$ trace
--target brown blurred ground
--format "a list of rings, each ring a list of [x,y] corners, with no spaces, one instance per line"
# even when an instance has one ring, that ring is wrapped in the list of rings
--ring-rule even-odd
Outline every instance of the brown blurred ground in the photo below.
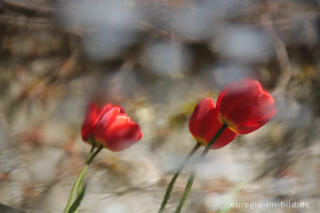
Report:
[[[310,208],[298,209],[271,209],[272,212],[317,212],[320,207],[320,166],[319,162],[320,146],[320,69],[320,30],[319,1],[234,1],[158,1],[146,0],[126,1],[122,4],[106,0],[90,4],[86,1],[2,0],[0,9],[0,203],[30,212],[62,212],[73,181],[83,166],[85,157],[90,148],[80,140],[80,128],[86,106],[89,100],[96,96],[103,103],[108,101],[122,105],[130,115],[141,125],[144,135],[140,142],[125,152],[113,153],[106,150],[96,159],[87,176],[88,188],[80,212],[133,213],[157,212],[167,184],[174,170],[194,144],[187,127],[188,118],[198,100],[209,95],[216,98],[221,88],[230,81],[248,77],[258,78],[262,83],[276,98],[278,112],[274,120],[256,132],[240,137],[226,148],[211,152],[205,162],[198,167],[199,174],[184,212],[213,213],[232,202],[300,201],[304,200],[310,203]],[[187,172],[179,179],[167,212],[173,212],[184,188],[187,176]],[[229,212],[271,212],[265,208],[258,209],[234,208]],[[234,198],[229,198],[233,190],[243,180],[244,185]]]

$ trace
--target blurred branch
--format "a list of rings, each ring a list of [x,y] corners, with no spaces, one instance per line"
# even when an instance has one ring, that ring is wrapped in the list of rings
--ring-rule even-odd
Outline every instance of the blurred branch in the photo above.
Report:
[[[2,0],[1,3],[2,9],[7,10],[21,14],[23,14],[29,16],[38,16],[49,17],[54,15],[52,14],[56,11],[55,10],[54,8],[45,7],[41,6],[37,6],[19,2],[6,0]]]
[[[103,197],[106,198],[110,198],[121,195],[132,192],[137,191],[147,191],[147,189],[155,186],[159,185],[159,182],[155,183],[142,186],[138,187],[140,186],[134,186],[130,187],[120,190],[115,191],[110,194],[106,196]]]
[[[278,96],[282,94],[285,90],[291,78],[292,74],[292,68],[289,59],[287,51],[285,45],[277,34],[273,24],[273,22],[268,14],[267,14],[262,17],[262,24],[270,38],[277,57],[281,72],[278,81],[277,85],[275,87],[272,92],[272,95],[277,97]]]
[[[0,22],[1,24],[5,24],[12,25],[12,26],[26,28],[39,29],[43,30],[48,28],[49,27],[51,29],[56,28],[54,23],[51,20],[42,18],[32,18],[20,17],[9,15],[0,15]]]

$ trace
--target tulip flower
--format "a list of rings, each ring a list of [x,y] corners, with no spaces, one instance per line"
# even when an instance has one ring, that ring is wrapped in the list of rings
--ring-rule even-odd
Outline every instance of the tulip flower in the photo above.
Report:
[[[189,129],[195,140],[205,146],[210,142],[210,141],[216,134],[223,125],[218,119],[218,114],[214,102],[213,98],[203,98],[198,104],[195,108],[193,112],[189,121]],[[226,128],[217,139],[214,143],[211,149],[218,149],[230,143],[237,135],[237,134],[230,129]]]
[[[217,106],[218,116],[219,120],[227,125],[231,129],[235,132],[241,134],[246,134],[251,132],[259,128],[268,122],[275,115],[276,111],[275,105],[275,101],[271,95],[266,91],[262,87],[259,81],[250,79],[244,79],[244,80],[229,83],[221,92],[218,98],[217,102]]]
[[[191,133],[197,142],[193,148],[185,158],[171,180],[168,186],[159,210],[158,213],[162,213],[163,212],[168,201],[175,183],[182,170],[187,164],[192,157],[202,144],[203,145],[206,146],[205,150],[207,153],[208,149],[218,149],[230,143],[237,135],[237,134],[230,129],[224,124],[219,121],[217,116],[218,116],[214,101],[212,98],[203,98],[198,104],[195,108],[193,112],[189,121],[189,129]],[[180,204],[179,211],[182,207],[183,203]]]
[[[217,104],[217,108],[214,107],[214,103],[212,99],[208,98],[202,100],[195,109],[191,117],[189,124],[190,131],[197,141],[203,144],[207,144],[205,149],[201,153],[200,158],[203,158],[208,152],[210,148],[221,148],[230,142],[238,134],[246,134],[256,130],[272,119],[276,112],[275,101],[269,93],[263,89],[260,83],[256,80],[249,79],[245,79],[240,81],[228,84],[221,92],[218,98]],[[192,172],[189,178],[182,197],[174,213],[180,213],[184,204],[188,197],[195,178],[195,172]],[[231,134],[233,130],[234,134]],[[164,208],[163,206],[160,210]]]
[[[98,143],[95,145],[101,145],[106,148],[112,151],[121,151],[128,148],[142,137],[142,134],[139,125],[132,121],[132,119],[127,115],[125,113],[122,107],[109,104],[105,104],[100,110],[96,103],[91,102],[88,107],[81,131],[83,140],[92,143],[91,138],[93,137],[95,142]]]
[[[83,141],[92,144],[92,148],[89,154],[85,165],[73,185],[65,208],[63,213],[78,212],[78,208],[84,195],[86,186],[83,183],[84,177],[91,163],[103,148],[106,148],[114,152],[123,150],[128,148],[142,138],[142,134],[139,125],[132,121],[132,120],[124,111],[120,106],[115,106],[109,103],[104,105],[101,109],[92,101],[87,108],[86,115],[81,130],[81,134]]]
[[[90,141],[93,136],[94,129],[96,125],[102,116],[103,115],[110,109],[115,106],[109,103],[104,105],[101,109],[93,102],[92,102],[88,105],[87,109],[85,119],[82,126],[81,130],[81,134],[83,141],[92,143]],[[120,108],[120,112],[123,113],[125,113],[124,109],[122,107],[118,106],[116,106]]]
[[[97,143],[102,145],[106,148],[112,151],[121,151],[128,148],[140,139],[142,135],[139,125],[132,121],[132,119],[127,115],[121,112],[120,107],[115,106],[117,107],[113,107],[103,114],[97,124],[94,130],[94,136]]]

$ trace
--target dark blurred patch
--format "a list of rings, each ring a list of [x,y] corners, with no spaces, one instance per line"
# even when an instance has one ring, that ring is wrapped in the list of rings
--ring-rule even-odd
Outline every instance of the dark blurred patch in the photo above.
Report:
[[[0,212],[3,213],[25,213],[23,211],[17,210],[13,208],[0,204]]]

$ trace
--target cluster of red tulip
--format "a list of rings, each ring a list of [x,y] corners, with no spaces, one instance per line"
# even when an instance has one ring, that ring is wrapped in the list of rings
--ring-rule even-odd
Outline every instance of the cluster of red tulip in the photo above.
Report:
[[[189,128],[191,133],[198,142],[206,146],[210,140],[211,140],[221,127],[225,124],[227,127],[217,139],[211,148],[216,149],[223,147],[232,141],[239,134],[247,134],[259,128],[268,122],[276,113],[275,102],[271,95],[266,91],[264,90],[259,82],[255,80],[246,79],[238,82],[232,82],[223,89],[218,98],[216,108],[214,104],[214,100],[210,98],[206,98],[200,101],[196,107],[189,121]]]
[[[230,83],[222,90],[218,98],[216,107],[212,98],[205,98],[201,100],[195,108],[189,121],[189,130],[197,142],[171,180],[169,184],[160,208],[159,213],[163,212],[172,190],[175,182],[181,171],[201,145],[205,146],[205,148],[199,157],[203,157],[211,149],[218,149],[225,146],[235,139],[238,134],[247,134],[258,129],[272,119],[276,112],[275,102],[272,96],[262,88],[261,84],[257,80],[245,79],[240,81]],[[100,109],[95,103],[91,103],[88,108],[86,116],[82,128],[82,137],[84,141],[90,143],[92,146],[86,165],[73,186],[68,203],[64,212],[77,212],[78,207],[83,197],[85,188],[82,182],[87,169],[92,160],[101,150],[104,147],[112,151],[121,151],[128,148],[142,137],[142,134],[139,125],[132,121],[120,106],[114,106],[108,103]],[[189,194],[195,175],[194,171],[190,176],[182,198],[175,212],[180,212]]]

